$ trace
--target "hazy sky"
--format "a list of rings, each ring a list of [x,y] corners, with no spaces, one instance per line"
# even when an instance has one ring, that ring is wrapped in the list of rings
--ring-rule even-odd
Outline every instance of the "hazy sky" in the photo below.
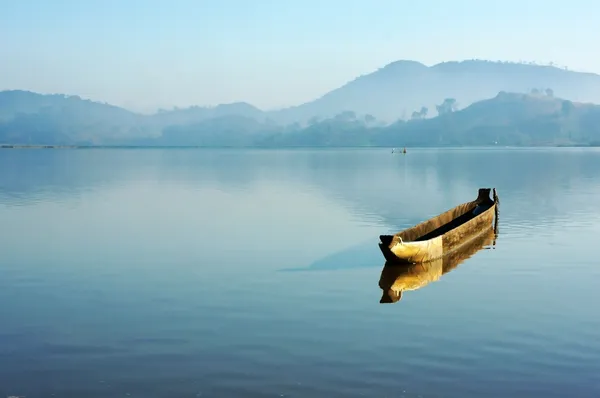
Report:
[[[367,74],[395,60],[412,59],[429,65],[446,60],[472,59],[552,61],[576,70],[600,72],[600,1],[482,0],[413,1],[393,0],[253,0],[0,0],[0,89],[25,89],[44,93],[61,92],[145,111],[161,107],[207,105],[245,100],[264,109],[298,104],[315,98],[363,74]]]

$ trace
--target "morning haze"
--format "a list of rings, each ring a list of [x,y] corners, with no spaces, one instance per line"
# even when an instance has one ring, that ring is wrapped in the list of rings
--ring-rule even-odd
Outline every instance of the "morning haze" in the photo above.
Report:
[[[0,139],[0,145],[118,145],[227,147],[521,145],[596,145],[600,140],[598,128],[600,93],[600,61],[594,51],[595,18],[600,12],[596,1],[561,4],[509,1],[499,6],[464,0],[450,3],[423,2],[408,8],[400,2],[296,2],[190,1],[160,2],[15,2],[4,8],[0,33]],[[556,29],[561,21],[575,21],[578,29]]]
[[[63,93],[112,104],[138,112],[153,112],[160,108],[199,106],[214,106],[221,103],[247,102],[266,110],[308,103],[362,75],[366,75],[397,60],[414,60],[429,66],[443,62],[476,59],[554,63],[574,70],[600,73],[600,59],[596,53],[598,3],[593,0],[550,3],[539,0],[527,1],[510,0],[499,3],[483,3],[475,0],[443,1],[426,1],[409,4],[393,0],[367,1],[289,1],[285,2],[228,0],[127,1],[70,1],[52,2],[30,0],[26,1],[0,1],[0,89],[20,89],[42,93]],[[475,94],[493,95],[489,92],[478,93],[467,90],[461,104],[465,107]],[[401,101],[398,106],[410,115],[412,106]],[[414,90],[412,86],[391,86],[390,90]],[[388,107],[379,109],[379,104],[369,112],[379,111],[389,115]],[[419,90],[436,90],[434,79],[428,88]],[[524,89],[519,85],[504,90]],[[381,94],[381,100],[395,98]]]
[[[367,75],[361,76],[313,101],[275,111],[264,111],[248,103],[240,102],[208,107],[192,107],[159,111],[150,115],[138,113],[105,103],[83,100],[79,96],[47,95],[19,90],[0,92],[0,143],[7,145],[124,145],[229,147],[362,146],[464,146],[507,145],[514,146],[599,145],[600,138],[600,105],[600,75],[570,71],[556,66],[474,60],[447,62],[428,67],[418,62],[402,60],[387,65]]]

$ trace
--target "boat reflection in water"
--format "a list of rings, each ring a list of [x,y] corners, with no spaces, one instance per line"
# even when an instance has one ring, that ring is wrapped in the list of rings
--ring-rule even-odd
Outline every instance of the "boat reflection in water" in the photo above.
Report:
[[[435,281],[439,280],[441,276],[455,268],[480,250],[494,247],[496,243],[497,231],[497,224],[491,225],[467,243],[436,260],[424,263],[408,264],[400,264],[392,262],[386,262],[383,268],[379,282],[379,286],[382,290],[382,296],[379,303],[394,303],[400,300],[405,291],[411,291],[420,289]]]

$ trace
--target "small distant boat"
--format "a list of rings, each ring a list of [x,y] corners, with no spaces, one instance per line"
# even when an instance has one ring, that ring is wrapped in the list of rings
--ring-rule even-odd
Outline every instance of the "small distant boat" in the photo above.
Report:
[[[459,205],[437,216],[398,233],[394,235],[380,235],[379,247],[388,262],[419,263],[431,261],[438,259],[449,252],[458,248],[481,233],[486,227],[490,226],[497,215],[499,201],[495,187],[493,191],[493,199],[490,198],[491,188],[480,188],[476,200]]]

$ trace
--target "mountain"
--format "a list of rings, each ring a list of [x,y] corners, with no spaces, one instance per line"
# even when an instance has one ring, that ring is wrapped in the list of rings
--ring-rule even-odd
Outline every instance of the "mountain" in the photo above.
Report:
[[[551,66],[532,65],[474,60],[442,63],[429,67],[414,61],[396,61],[368,75],[360,77],[312,102],[281,110],[266,112],[244,102],[224,104],[213,107],[191,107],[183,109],[163,110],[151,115],[143,115],[112,105],[61,94],[46,95],[17,90],[0,92],[0,143],[42,145],[131,145],[269,146],[466,145],[504,143],[508,145],[564,145],[593,143],[597,141],[596,107],[582,103],[600,102],[600,75],[570,71]],[[571,101],[570,114],[557,111],[566,103],[561,97]]]
[[[278,126],[261,123],[253,118],[244,116],[232,115],[224,115],[189,124],[177,125],[173,125],[166,127],[163,131],[162,136],[155,139],[150,139],[140,143],[145,144],[165,146],[206,146],[229,147],[244,147],[253,146],[256,141],[280,131]]]
[[[394,146],[402,145],[417,146],[458,146],[501,145],[520,146],[597,145],[600,141],[600,106],[586,103],[578,103],[543,94],[525,94],[501,92],[492,99],[477,102],[460,111],[448,112],[434,118],[397,123],[388,127],[374,138],[372,142]]]
[[[77,96],[70,96],[58,94],[50,95],[45,95],[24,91],[15,90],[0,92],[0,142],[43,144],[64,144],[69,143],[92,144],[104,142],[108,140],[127,139],[142,136],[157,135],[161,132],[151,127],[143,116],[112,105],[82,99]]]
[[[176,109],[169,111],[162,110],[151,116],[150,120],[162,126],[177,125],[196,123],[209,119],[231,116],[238,116],[263,122],[268,118],[267,113],[245,102],[237,102],[239,103],[221,104],[214,107],[202,107],[194,106],[183,109]]]
[[[0,143],[50,145],[80,144],[78,145],[115,144],[123,142],[145,142],[161,136],[163,131],[172,132],[175,126],[204,127],[210,126],[206,121],[213,120],[212,124],[215,132],[224,132],[227,123],[243,130],[248,128],[239,126],[267,122],[267,115],[256,107],[246,103],[221,104],[215,107],[195,107],[158,112],[152,115],[138,114],[113,105],[83,99],[79,97],[60,94],[45,95],[21,90],[0,91]],[[222,122],[229,117],[233,120]]]
[[[522,93],[500,92],[492,98],[476,102],[461,110],[456,110],[454,98],[446,98],[437,108],[439,115],[431,118],[424,118],[422,112],[415,113],[410,121],[401,120],[389,125],[383,125],[371,116],[361,116],[349,111],[302,126],[296,123],[285,126],[278,125],[267,119],[257,121],[255,107],[238,105],[247,112],[247,117],[229,112],[236,107],[196,108],[158,113],[154,115],[140,115],[113,106],[66,96],[45,96],[25,92],[0,93],[0,103],[7,103],[7,97],[14,95],[19,100],[1,108],[0,143],[34,145],[132,145],[229,147],[276,147],[419,146],[542,145],[600,145],[600,106],[587,103],[574,102],[556,97],[550,89],[544,92]]]
[[[370,114],[383,121],[390,122],[408,118],[413,112],[425,107],[431,111],[446,98],[455,98],[462,109],[477,101],[495,96],[499,91],[516,92],[529,92],[533,89],[552,89],[557,96],[580,102],[593,102],[600,103],[600,75],[595,74],[570,71],[553,66],[474,60],[455,62],[445,62],[428,67],[418,62],[402,60],[390,64],[372,73],[359,77],[311,102],[271,113],[271,117],[282,123],[288,123],[294,121],[306,121],[315,116],[330,117],[341,112],[350,110],[362,115]]]
[[[474,146],[489,146],[493,145],[518,146],[595,145],[600,145],[600,106],[591,104],[579,103],[554,97],[551,93],[527,94],[500,92],[493,98],[477,102],[464,109],[455,111],[450,108],[445,110],[441,115],[427,119],[416,118],[408,121],[400,121],[385,127],[368,127],[367,123],[358,118],[353,120],[328,119],[296,132],[274,134],[260,141],[260,145],[275,147],[286,146],[385,146],[389,147]]]

